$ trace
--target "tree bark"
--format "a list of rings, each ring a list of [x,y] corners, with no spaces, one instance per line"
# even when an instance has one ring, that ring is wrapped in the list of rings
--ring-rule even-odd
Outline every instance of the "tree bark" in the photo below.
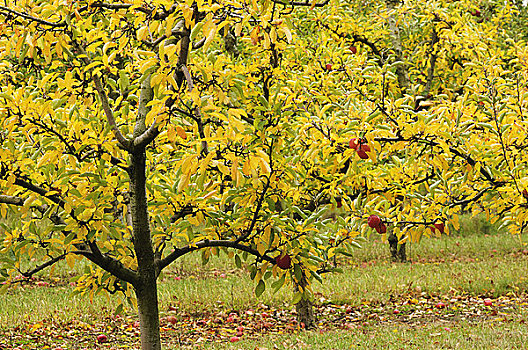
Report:
[[[403,243],[399,244],[398,241],[399,241],[397,236],[392,232],[390,233],[389,234],[388,239],[392,261],[397,262],[405,262],[407,261],[406,256],[406,243]]]
[[[139,282],[134,286],[137,299],[141,333],[141,350],[161,350],[161,345],[159,325],[159,316],[157,290],[157,276],[154,251],[152,245],[146,194],[146,158],[145,149],[131,153],[131,164],[129,172],[130,176],[130,206],[133,228],[133,243],[138,265]]]
[[[159,315],[156,278],[154,278],[150,283],[147,281],[141,286],[135,289],[137,300],[140,325],[140,332],[141,350],[161,350],[161,345],[159,325]]]
[[[304,329],[312,329],[316,327],[316,322],[313,310],[313,302],[307,298],[304,297],[295,305],[297,314],[297,320],[300,324],[304,324]],[[299,285],[300,286],[296,286],[295,291],[299,291],[300,287],[304,290],[307,285],[307,281],[303,275],[303,278]]]

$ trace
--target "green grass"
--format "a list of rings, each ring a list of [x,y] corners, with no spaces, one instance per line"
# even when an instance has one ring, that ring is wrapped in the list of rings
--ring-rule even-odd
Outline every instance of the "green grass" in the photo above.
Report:
[[[392,298],[404,295],[425,293],[431,295],[463,294],[495,296],[528,292],[528,257],[525,253],[528,234],[521,237],[494,233],[494,227],[480,223],[471,226],[468,218],[461,221],[461,232],[439,238],[424,238],[420,243],[408,244],[409,263],[391,264],[387,245],[374,235],[362,243],[363,248],[355,250],[355,257],[339,260],[345,271],[340,274],[328,274],[324,276],[324,284],[314,284],[318,303],[360,305],[364,302],[381,305],[389,303]],[[347,331],[305,332],[294,335],[264,335],[256,340],[243,339],[232,346],[239,349],[260,347],[273,349],[275,344],[280,348],[340,349],[345,348],[383,349],[401,348],[420,349],[454,348],[461,349],[525,348],[528,326],[522,322],[496,323],[491,329],[488,323],[473,323],[463,321],[444,324],[430,323],[418,326],[409,326],[399,322],[355,328]],[[161,316],[167,315],[171,306],[185,312],[198,314],[213,310],[247,310],[263,303],[274,307],[290,309],[291,289],[287,287],[275,294],[268,290],[258,300],[254,294],[254,283],[250,280],[247,272],[236,269],[232,261],[224,254],[211,260],[208,265],[202,266],[200,254],[191,254],[175,262],[160,281],[159,292]],[[85,296],[71,296],[73,288],[64,282],[50,288],[22,285],[0,296],[0,330],[46,320],[65,322],[75,320],[95,322],[114,312],[118,302],[118,298],[97,296],[91,301]],[[44,273],[41,277],[49,281],[59,280],[66,281],[72,273],[64,263],[60,263],[51,275]],[[225,344],[209,344],[204,348],[226,348]],[[82,271],[84,261],[74,271]],[[525,317],[521,308],[519,317]],[[127,313],[134,314],[134,310],[128,309]]]
[[[202,348],[213,349],[422,349],[525,349],[528,341],[527,325],[520,323],[493,323],[469,322],[465,321],[447,325],[440,323],[412,326],[398,324],[392,325],[361,327],[345,331],[339,331],[321,332],[317,331],[303,332],[293,335],[268,335],[255,339],[244,339],[232,344],[209,344]]]

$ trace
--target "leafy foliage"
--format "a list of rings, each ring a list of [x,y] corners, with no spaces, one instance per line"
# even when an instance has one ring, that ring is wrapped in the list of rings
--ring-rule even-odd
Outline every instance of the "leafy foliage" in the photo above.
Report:
[[[22,219],[4,225],[2,249],[5,277],[13,277],[23,258],[46,255],[43,264],[23,274],[28,276],[64,258],[71,266],[83,256],[102,269],[88,269],[77,281],[82,291],[122,292],[133,300],[131,284],[138,291],[178,257],[201,248],[204,261],[226,249],[238,266],[248,259],[258,295],[266,289],[272,276],[274,289],[291,282],[300,288],[294,300],[309,296],[309,282],[332,268],[330,261],[338,253],[345,253],[357,235],[368,232],[366,218],[374,213],[402,240],[417,239],[449,222],[457,229],[460,211],[485,212],[493,222],[500,219],[515,234],[525,229],[527,220],[528,178],[526,163],[527,46],[515,15],[526,13],[521,4],[486,1],[373,2],[339,1],[314,2],[237,1],[68,2],[46,1],[8,1],[1,9],[0,66],[3,84],[0,92],[1,148],[0,210],[4,218],[15,207]],[[275,258],[287,254],[293,259],[291,269],[278,268]]]

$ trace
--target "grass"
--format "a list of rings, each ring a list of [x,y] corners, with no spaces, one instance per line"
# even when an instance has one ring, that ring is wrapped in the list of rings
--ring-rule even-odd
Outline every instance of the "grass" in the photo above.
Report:
[[[418,326],[407,326],[402,324],[368,327],[345,331],[339,331],[321,332],[317,331],[303,332],[293,335],[273,335],[265,336],[257,340],[243,340],[233,344],[208,344],[207,349],[422,349],[526,349],[528,338],[527,328],[524,324],[498,323],[494,324],[470,322],[465,321],[447,326],[441,323],[436,323]]]
[[[461,222],[463,231],[447,237],[425,239],[418,244],[408,245],[408,253],[411,263],[394,264],[389,261],[388,246],[374,236],[364,242],[353,258],[342,260],[343,274],[326,274],[324,284],[314,284],[318,303],[360,305],[365,302],[382,305],[409,293],[435,295],[439,296],[456,293],[495,297],[508,294],[521,294],[528,291],[526,244],[528,236],[520,237],[495,233],[494,227],[479,222],[472,227],[468,218]],[[525,348],[528,327],[522,322],[496,323],[489,329],[490,321],[479,323],[461,321],[444,324],[435,322],[414,326],[399,322],[361,327],[350,330],[333,330],[326,332],[303,332],[293,335],[268,334],[253,340],[242,339],[233,348],[293,348],[337,349],[342,348],[387,349],[397,348],[412,349],[454,348],[461,349]],[[199,254],[191,254],[175,262],[159,285],[160,308],[162,317],[169,313],[169,306],[183,312],[200,314],[212,310],[246,310],[262,304],[291,310],[291,289],[285,288],[275,294],[268,290],[258,300],[254,294],[254,284],[245,271],[237,270],[225,255],[212,259],[208,265],[202,266]],[[0,329],[11,328],[40,321],[44,319],[59,322],[78,320],[92,323],[113,313],[118,303],[118,298],[97,296],[91,301],[85,296],[71,296],[72,287],[64,283],[57,283],[51,287],[19,286],[0,298]],[[47,281],[65,281],[71,272],[62,262],[51,275],[42,275]],[[205,348],[230,348],[230,345],[213,343]],[[523,309],[519,310],[520,317],[525,317]],[[81,272],[83,263],[75,269]],[[469,233],[471,227],[478,229]]]

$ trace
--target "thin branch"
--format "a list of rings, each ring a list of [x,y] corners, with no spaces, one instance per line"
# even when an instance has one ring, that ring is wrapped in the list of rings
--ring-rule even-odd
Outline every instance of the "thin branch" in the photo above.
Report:
[[[110,106],[108,100],[107,96],[104,90],[100,79],[98,75],[94,73],[93,80],[95,84],[96,89],[101,99],[102,106],[106,116],[109,124],[113,131],[116,138],[123,148],[127,150],[130,150],[131,143],[130,140],[126,139],[119,130],[116,123],[114,115]]]
[[[49,260],[42,264],[37,266],[31,270],[25,272],[21,272],[22,276],[26,278],[28,278],[46,268],[52,265],[65,258],[68,253],[64,253],[62,254]]]
[[[0,11],[6,12],[12,15],[19,17],[44,25],[53,27],[55,28],[64,27],[68,24],[64,21],[56,22],[50,22],[24,13],[13,10],[5,6],[0,6]]]
[[[101,101],[104,113],[111,128],[114,133],[114,135],[122,147],[126,150],[131,151],[131,141],[125,138],[119,130],[116,123],[114,114],[110,105],[106,94],[103,87],[101,80],[97,74],[93,74],[92,78]],[[88,55],[82,46],[78,42],[73,42],[85,57],[83,57],[83,62],[87,65],[91,63]]]
[[[476,194],[472,197],[467,198],[463,200],[453,202],[448,206],[451,207],[458,206],[467,204],[475,201],[482,197],[486,192],[493,189],[494,187],[492,186],[490,186],[483,189]]]
[[[293,6],[291,7],[300,6],[320,7],[322,7],[326,6],[329,2],[329,0],[326,0],[320,3],[315,3],[314,5],[313,1],[308,1],[308,0],[303,2],[295,1],[289,2],[291,1],[273,0],[272,0],[274,3],[286,6]]]
[[[0,195],[0,203],[8,204],[13,205],[19,206],[23,206],[24,202],[25,202],[24,199],[20,198],[20,197],[4,195]]]

